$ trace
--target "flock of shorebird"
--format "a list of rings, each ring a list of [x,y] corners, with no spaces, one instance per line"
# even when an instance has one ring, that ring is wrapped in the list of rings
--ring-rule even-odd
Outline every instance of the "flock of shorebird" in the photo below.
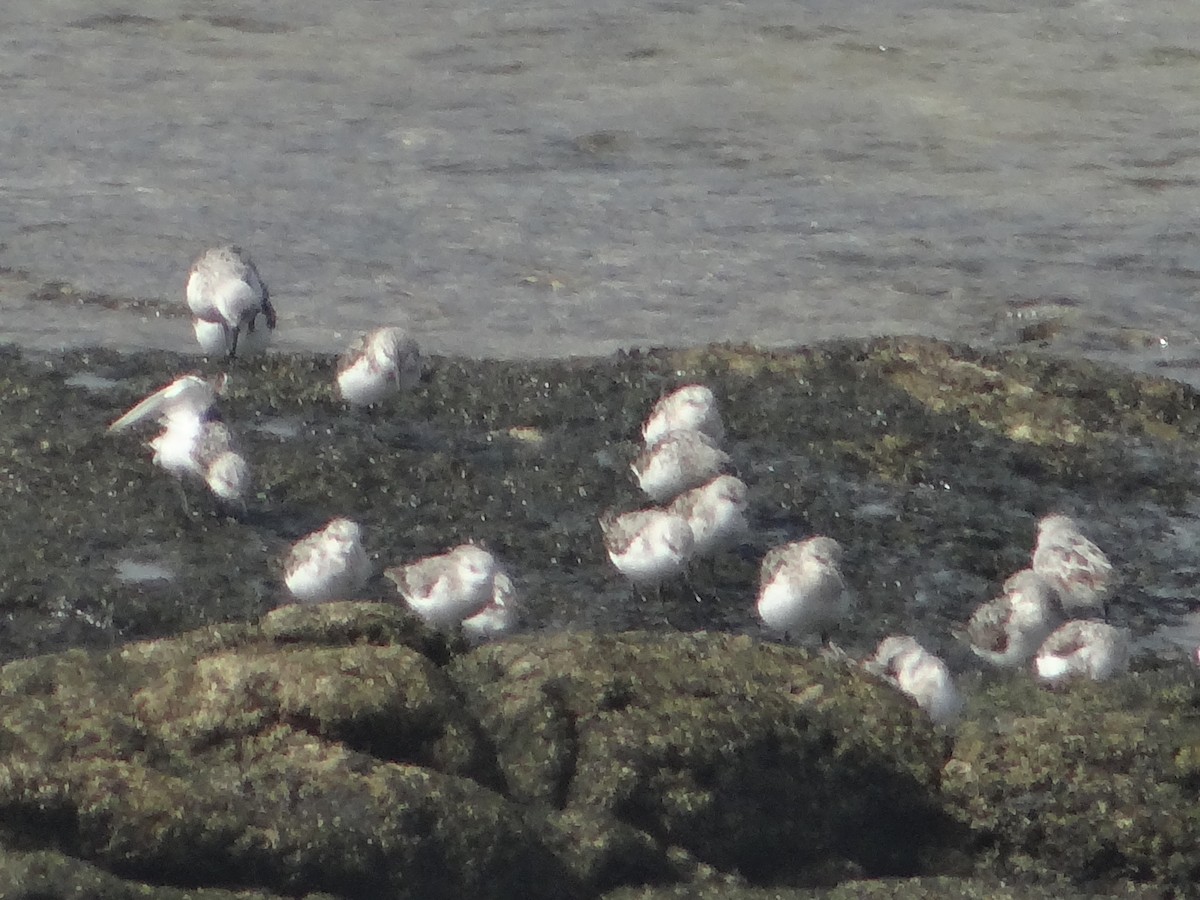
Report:
[[[233,434],[218,412],[217,401],[225,386],[225,375],[211,381],[189,373],[151,394],[113,422],[108,429],[116,433],[144,422],[156,422],[162,430],[149,442],[153,462],[182,481],[200,481],[223,504],[243,507],[251,484],[251,470]],[[510,576],[491,552],[468,543],[441,554],[384,571],[409,606],[433,627],[463,626],[467,634],[481,639],[509,630],[513,620],[513,586]],[[189,270],[185,291],[196,337],[206,353],[232,358],[264,349],[277,323],[267,285],[248,254],[237,246],[223,246],[203,252]],[[284,583],[295,602],[316,603],[355,596],[373,573],[363,545],[360,525],[340,516],[293,545],[284,563]],[[377,328],[354,342],[338,360],[336,394],[353,407],[378,403],[390,393],[412,388],[420,379],[424,365],[417,342],[399,326]]]
[[[735,545],[748,533],[746,484],[733,473],[733,460],[723,448],[725,429],[715,396],[709,387],[690,383],[661,398],[642,424],[643,448],[631,466],[636,483],[656,506],[599,517],[604,544],[612,564],[641,592],[684,577],[693,563]],[[1030,567],[1009,577],[1000,596],[981,605],[958,635],[984,661],[999,668],[1031,666],[1040,678],[1056,684],[1073,677],[1105,679],[1127,668],[1129,649],[1125,633],[1105,622],[1105,604],[1114,587],[1113,566],[1068,516],[1051,515],[1041,519]],[[243,505],[251,483],[251,469],[216,407],[226,377],[209,380],[188,373],[149,396],[111,423],[113,433],[150,420],[162,429],[149,443],[154,462],[182,481],[201,481],[222,504]],[[410,608],[434,628],[461,628],[480,641],[507,632],[515,621],[515,591],[509,570],[488,550],[470,543],[383,572]],[[762,561],[755,609],[764,626],[787,637],[815,634],[825,643],[852,608],[852,596],[841,570],[842,546],[830,536],[816,535],[771,549]],[[277,325],[267,286],[247,253],[232,245],[205,251],[190,268],[185,291],[196,337],[206,353],[232,357],[262,349]],[[293,545],[284,564],[284,582],[295,602],[314,603],[353,597],[373,574],[358,524],[340,516]],[[360,338],[339,358],[336,393],[351,406],[372,405],[419,382],[424,366],[417,342],[400,327],[382,327]],[[914,699],[936,722],[949,722],[959,714],[963,703],[946,664],[909,635],[892,635],[861,664]]]
[[[668,504],[601,518],[607,548],[613,564],[640,588],[656,587],[665,579],[683,575],[692,561],[731,545],[749,529],[745,518],[747,486],[729,472],[733,460],[720,448],[725,431],[712,390],[702,385],[686,385],[658,401],[643,426],[644,449],[631,467],[642,490],[652,501]],[[1066,515],[1052,514],[1041,519],[1029,567],[1009,577],[1000,596],[981,605],[958,634],[981,659],[997,667],[1018,668],[1031,664],[1038,678],[1055,685],[1077,676],[1101,681],[1126,669],[1130,651],[1126,634],[1106,621],[1105,605],[1114,588],[1114,569],[1104,554]],[[815,633],[828,645],[830,632],[850,614],[853,599],[841,570],[842,546],[832,537],[817,535],[769,549],[762,562],[756,604],[757,616],[767,628],[786,637]],[[913,698],[938,723],[950,722],[959,715],[964,704],[947,665],[910,635],[893,635],[884,639],[862,665]]]
[[[1052,514],[1041,518],[1029,566],[1006,579],[999,596],[980,605],[956,636],[965,641],[976,656],[994,667],[1016,669],[1031,665],[1037,677],[1054,687],[1076,677],[1103,681],[1128,669],[1130,650],[1127,632],[1106,622],[1106,604],[1117,584],[1113,566],[1099,547],[1082,534],[1077,524],[1066,515]],[[935,721],[951,721],[961,712],[962,700],[944,663],[910,637],[892,637],[884,640],[865,666],[892,681],[924,707]]]

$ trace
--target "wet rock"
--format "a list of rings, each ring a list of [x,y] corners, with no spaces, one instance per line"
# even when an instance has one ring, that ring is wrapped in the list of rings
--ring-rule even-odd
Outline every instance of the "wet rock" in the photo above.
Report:
[[[1190,885],[1200,869],[1193,800],[1197,761],[1196,688],[1165,669],[1055,693],[1016,678],[976,689],[976,707],[954,735],[935,728],[907,699],[843,660],[730,634],[581,633],[522,637],[472,650],[429,633],[400,609],[368,602],[281,609],[252,624],[218,626],[104,653],[77,651],[16,661],[0,669],[0,879],[38,897],[193,895],[379,897],[576,897],[767,896],[912,896],[1155,896]],[[1030,889],[1013,892],[1003,884],[1019,874]]]
[[[723,635],[560,635],[543,645],[535,637],[465,653],[443,665],[403,642],[412,618],[393,608],[389,625],[378,604],[334,604],[274,612],[257,625],[225,626],[103,654],[74,652],[13,662],[0,671],[0,843],[16,852],[58,853],[56,892],[94,869],[127,881],[211,889],[235,887],[285,895],[320,890],[341,897],[583,897],[625,884],[676,882],[739,874],[758,880],[805,880],[836,867],[866,874],[909,872],[957,833],[936,803],[936,780],[948,746],[908,703],[845,664],[813,659],[805,652]],[[30,860],[12,856],[13,872]]]
[[[623,354],[605,359],[513,362],[434,359],[427,382],[375,409],[350,412],[333,396],[333,358],[275,355],[234,365],[221,408],[244,442],[256,485],[245,514],[232,516],[193,492],[186,510],[173,480],[152,465],[141,435],[106,435],[105,426],[134,401],[203,361],[166,353],[123,356],[100,350],[36,359],[3,350],[0,386],[0,579],[0,658],[164,636],[215,622],[250,620],[287,600],[279,562],[290,543],[340,514],[361,522],[376,571],[471,540],[483,541],[512,567],[523,602],[522,629],[757,629],[751,602],[759,560],[770,546],[814,533],[828,533],[847,547],[846,574],[858,594],[860,615],[838,638],[846,648],[863,653],[889,632],[910,630],[915,619],[930,650],[946,653],[949,634],[987,594],[1027,561],[1037,516],[1054,509],[1078,516],[1126,576],[1113,610],[1117,623],[1148,631],[1191,610],[1194,578],[1186,552],[1196,526],[1198,395],[1182,384],[1032,354],[995,354],[912,337],[766,352],[733,346]],[[728,449],[749,489],[750,534],[745,544],[693,572],[692,587],[671,586],[651,603],[632,593],[604,554],[596,516],[644,504],[629,470],[642,418],[659,395],[688,380],[711,384],[728,423]],[[356,599],[395,599],[392,587],[377,575]],[[119,573],[150,567],[157,577],[133,583]]]

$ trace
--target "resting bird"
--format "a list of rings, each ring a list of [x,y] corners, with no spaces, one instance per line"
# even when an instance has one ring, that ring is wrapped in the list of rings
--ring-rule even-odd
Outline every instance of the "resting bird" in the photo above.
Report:
[[[402,327],[380,327],[363,336],[348,348],[339,360],[336,379],[339,396],[353,406],[367,406],[378,402],[391,392],[411,389],[420,379],[422,371],[422,359],[417,342]]]

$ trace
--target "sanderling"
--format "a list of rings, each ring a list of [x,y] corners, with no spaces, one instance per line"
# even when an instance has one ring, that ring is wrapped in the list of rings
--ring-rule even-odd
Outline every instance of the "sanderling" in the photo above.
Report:
[[[361,337],[352,344],[339,359],[336,378],[339,395],[347,402],[356,406],[370,405],[381,400],[391,391],[411,389],[421,378],[422,362],[418,344],[404,329],[397,327],[381,327]]]
[[[238,450],[229,428],[220,420],[198,417],[175,416],[166,421],[163,430],[147,444],[154,452],[152,461],[181,480],[192,477],[204,482],[215,496],[229,502],[240,502],[250,487],[250,472],[248,464]]]
[[[186,419],[173,419],[161,433],[148,443],[154,451],[153,461],[182,480],[189,475],[203,480],[212,493],[222,500],[232,503],[242,502],[250,487],[251,481],[249,465],[239,451],[229,428],[220,420]]]
[[[516,620],[516,595],[514,585],[508,573],[501,568],[494,575],[491,599],[481,611],[462,622],[464,634],[473,642],[478,643],[499,637],[511,630]]]
[[[602,516],[600,521],[605,547],[612,562],[637,588],[656,587],[665,580],[684,571],[693,554],[694,538],[686,518],[673,512],[655,508],[650,508],[617,515]]]
[[[693,557],[705,556],[738,539],[749,530],[745,514],[747,506],[747,486],[733,475],[722,475],[703,485],[681,494],[669,505],[668,510],[686,518],[693,535]]]
[[[1068,621],[1048,636],[1037,652],[1034,662],[1035,671],[1039,677],[1055,685],[1076,676],[1098,681],[1107,679],[1126,670],[1129,662],[1129,647],[1127,635],[1121,630],[1099,619]]]
[[[185,292],[187,303],[194,317],[193,325],[197,339],[207,353],[223,353],[233,359],[239,347],[239,338],[244,332],[249,343],[262,346],[276,326],[276,313],[270,301],[268,287],[262,279],[248,253],[232,244],[207,250],[196,259],[189,271]]]
[[[1066,515],[1049,515],[1039,521],[1037,542],[1032,555],[1032,568],[1057,591],[1063,607],[1068,613],[1074,610],[1093,610],[1105,613],[1105,604],[1115,587],[1113,567],[1103,552],[1080,532],[1076,523]]]
[[[910,697],[924,710],[935,724],[946,724],[957,718],[963,708],[963,700],[945,663],[937,656],[927,651],[912,636],[889,636],[882,641],[872,656],[863,661],[863,668],[881,677]]]
[[[395,583],[404,601],[429,625],[436,628],[452,627],[480,613],[493,601],[495,576],[500,564],[490,552],[474,544],[463,544],[443,554],[423,558],[408,564],[387,569],[384,574]]]
[[[162,431],[148,443],[153,452],[153,462],[182,480],[191,477],[203,481],[218,498],[231,502],[242,501],[251,482],[249,466],[238,450],[231,432],[219,419],[214,406],[216,397],[224,384],[224,377],[214,384],[194,375],[185,375],[150,395],[108,426],[110,432],[117,432],[146,420],[153,420],[163,426]]]
[[[760,585],[756,606],[759,617],[765,625],[788,636],[816,631],[827,643],[830,629],[847,615],[850,603],[850,596],[840,568],[843,549],[836,540],[822,535],[775,547],[767,553],[761,566]]]
[[[695,431],[705,434],[718,444],[723,441],[725,433],[723,424],[712,389],[699,384],[686,385],[659,399],[644,422],[642,429],[643,441],[647,447],[656,443],[668,432],[676,430]]]
[[[1024,569],[1011,576],[1004,584],[1002,595],[979,606],[968,621],[963,635],[974,653],[993,665],[1012,668],[1023,665],[1031,659],[1046,638],[1063,620],[1056,591],[1039,575],[1031,569]]]
[[[642,451],[630,466],[642,491],[656,502],[666,501],[689,489],[702,485],[719,475],[729,473],[732,468],[732,459],[706,435],[696,431],[672,431],[661,437],[658,442]]]
[[[331,600],[348,599],[370,578],[370,564],[362,544],[360,526],[351,520],[339,517],[333,519],[321,530],[305,536],[292,547],[285,562],[284,578],[287,588],[296,599],[303,603],[319,603]]]

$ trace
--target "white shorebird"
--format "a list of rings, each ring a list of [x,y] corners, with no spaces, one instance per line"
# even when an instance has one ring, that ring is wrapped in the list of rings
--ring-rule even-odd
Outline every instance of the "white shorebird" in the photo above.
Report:
[[[889,636],[882,641],[872,656],[863,661],[863,668],[881,677],[910,697],[924,710],[935,724],[946,724],[955,720],[962,711],[963,700],[946,665],[940,658],[926,650],[912,636]]]
[[[216,396],[224,386],[224,377],[214,383],[194,375],[185,375],[145,398],[109,426],[109,432],[119,432],[147,420],[154,421],[162,426],[162,431],[148,443],[153,452],[153,462],[180,479],[194,478],[204,482],[215,496],[230,503],[242,502],[250,486],[250,469],[237,447],[232,434],[216,414],[215,405]]]
[[[509,632],[516,624],[516,609],[517,601],[515,588],[509,574],[501,568],[495,573],[491,599],[478,613],[464,620],[462,624],[464,634],[475,644],[500,637]]]
[[[699,431],[678,430],[666,433],[653,445],[643,450],[630,466],[642,491],[656,502],[667,501],[692,488],[701,486],[719,475],[731,473],[733,460],[710,437]]]
[[[419,382],[422,372],[422,359],[417,342],[402,327],[380,327],[356,340],[343,354],[339,360],[336,379],[339,396],[351,405],[364,406],[376,403],[393,391],[409,390]]]
[[[1032,568],[1058,592],[1061,604],[1068,614],[1074,611],[1093,611],[1105,614],[1105,605],[1115,587],[1113,566],[1099,547],[1081,533],[1076,523],[1070,517],[1054,514],[1045,517],[1038,522],[1038,537],[1032,556]]]
[[[824,535],[775,547],[767,553],[761,566],[760,583],[756,606],[759,617],[765,625],[788,636],[813,632],[818,632],[824,642],[828,642],[830,629],[846,617],[850,604],[850,596],[840,568],[843,550],[836,540]]]
[[[683,493],[670,504],[668,510],[686,518],[693,535],[693,558],[706,556],[741,538],[749,530],[745,514],[747,507],[747,486],[733,475],[721,475],[706,484]]]
[[[319,603],[332,600],[348,599],[365,584],[370,576],[370,564],[362,543],[361,527],[351,520],[339,517],[328,522],[324,528],[303,538],[292,547],[285,562],[284,579],[288,590],[300,603]]]
[[[153,462],[180,478],[194,476],[202,480],[216,497],[231,504],[242,503],[251,485],[250,468],[237,446],[231,431],[223,422],[217,420],[185,419],[173,419],[162,432],[148,443],[154,452]]]
[[[1040,678],[1055,685],[1075,677],[1083,677],[1098,681],[1105,680],[1127,670],[1129,661],[1129,645],[1127,636],[1123,631],[1101,620],[1070,620],[1049,635],[1037,652],[1034,662],[1035,671]]]
[[[1011,576],[1004,584],[1002,594],[978,607],[968,622],[962,634],[975,654],[995,666],[1014,668],[1026,664],[1053,630],[1062,622],[1063,618],[1056,591],[1039,575],[1031,569],[1024,569]]]
[[[600,520],[605,547],[614,566],[638,588],[656,587],[666,580],[684,572],[693,555],[694,538],[686,518],[670,511],[654,508],[650,508],[617,515],[603,515]]]
[[[385,576],[395,584],[399,592],[411,609],[431,626],[437,628],[451,628],[479,614],[493,601],[495,576],[500,569],[497,559],[487,550],[472,544],[463,544],[445,553],[420,559],[411,563],[385,570]]]
[[[724,440],[725,430],[712,389],[698,383],[683,386],[659,399],[643,424],[642,431],[644,444],[649,447],[656,443],[668,432],[678,430],[702,432],[718,445]]]
[[[192,313],[194,332],[206,353],[222,353],[232,358],[237,354],[240,340],[244,334],[244,350],[262,349],[276,325],[276,313],[270,301],[268,287],[259,274],[249,254],[237,246],[225,245],[207,250],[196,259],[189,270],[185,292],[187,303]]]

